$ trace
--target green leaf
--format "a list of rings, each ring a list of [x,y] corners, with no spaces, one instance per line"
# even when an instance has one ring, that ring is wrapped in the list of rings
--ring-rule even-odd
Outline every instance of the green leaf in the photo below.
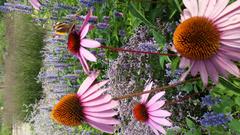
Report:
[[[186,122],[188,127],[191,129],[192,128],[196,128],[196,127],[195,123],[191,120],[192,119],[186,118]]]
[[[180,13],[182,12],[181,6],[178,0],[174,0],[175,3]]]
[[[164,36],[161,32],[158,32],[154,30],[152,30],[152,35],[153,33],[154,38],[157,42],[158,44],[159,42],[160,46],[164,46],[166,42],[166,40]]]
[[[234,100],[237,105],[240,106],[240,97],[236,97],[235,100]]]
[[[172,60],[171,67],[172,71],[175,71],[177,69],[180,59],[178,58],[176,58]]]
[[[144,23],[151,28],[156,29],[157,29],[152,23],[148,21],[140,11],[138,11],[134,4],[131,2],[130,1],[128,8],[133,15],[139,19]]]
[[[229,128],[239,133],[240,133],[240,127],[239,129],[240,125],[240,121],[235,119],[234,119],[228,124],[229,126]]]
[[[240,88],[228,80],[222,77],[220,77],[220,80],[219,80],[222,85],[228,89],[233,91],[239,94],[240,94]]]

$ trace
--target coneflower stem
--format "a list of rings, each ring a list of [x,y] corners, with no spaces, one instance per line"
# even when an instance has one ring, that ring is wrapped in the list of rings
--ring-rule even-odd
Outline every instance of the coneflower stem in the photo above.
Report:
[[[163,91],[168,89],[177,87],[178,86],[186,83],[193,82],[197,80],[199,80],[199,78],[195,78],[190,80],[185,81],[181,81],[171,85],[164,86],[157,88],[152,89],[148,91],[144,91],[130,94],[118,97],[113,98],[113,100],[117,100],[128,99],[136,96],[140,96],[140,95],[148,93],[157,92]]]
[[[153,54],[163,56],[177,56],[177,54],[168,54],[156,52],[151,52],[143,51],[135,50],[120,48],[116,48],[108,46],[100,46],[99,48],[107,49],[112,51],[121,52],[138,53],[136,54]]]

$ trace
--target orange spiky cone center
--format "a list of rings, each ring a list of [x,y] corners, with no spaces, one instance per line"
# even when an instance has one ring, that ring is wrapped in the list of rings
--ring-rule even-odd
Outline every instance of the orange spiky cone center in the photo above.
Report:
[[[68,94],[66,95],[60,99],[60,101],[56,104],[52,110],[51,114],[51,118],[54,120],[58,123],[68,126],[77,126],[81,124],[83,120],[84,116],[83,112],[83,108],[81,107],[79,97],[76,95],[78,94]]]
[[[173,38],[174,45],[178,53],[179,53],[183,56],[193,60],[203,60],[211,58],[212,56],[216,54],[220,46],[220,33],[218,29],[213,23],[212,21],[207,18],[203,17],[193,17],[186,20],[179,25],[174,33],[174,37]]]
[[[147,108],[144,104],[140,104],[140,103],[136,105],[135,106],[133,110],[133,113],[136,120],[143,122],[147,121],[149,117],[148,110],[147,112]]]

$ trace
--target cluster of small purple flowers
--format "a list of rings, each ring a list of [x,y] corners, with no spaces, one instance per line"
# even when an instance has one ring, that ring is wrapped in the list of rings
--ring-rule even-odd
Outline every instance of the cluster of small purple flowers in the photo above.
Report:
[[[217,126],[222,125],[229,122],[232,118],[222,113],[208,112],[204,114],[202,118],[202,119],[199,120],[199,121],[201,125],[206,127],[213,126]]]
[[[176,69],[173,73],[171,66],[171,63],[167,63],[165,66],[165,68],[166,78],[167,76],[170,80],[169,84],[173,84],[179,81],[180,76],[181,76],[184,71],[184,70],[180,68]]]
[[[77,11],[78,9],[78,7],[70,6],[71,5],[66,5],[61,3],[57,3],[56,5],[55,3],[54,9],[59,10],[64,10],[62,9],[66,10]]]
[[[214,98],[210,95],[206,95],[205,97],[201,97],[202,103],[201,101],[202,106],[212,106],[216,104],[221,102],[221,99],[219,98]]]
[[[0,11],[1,11],[5,13],[9,13],[15,11],[15,12],[19,12],[25,14],[31,14],[32,12],[32,8],[33,7],[24,5],[20,4],[17,4],[9,3],[5,2],[3,6],[0,6]]]
[[[104,30],[108,28],[109,28],[109,24],[107,23],[99,23],[96,25],[98,29],[100,29]]]
[[[80,0],[80,3],[85,6],[89,8],[94,6],[95,3],[101,3],[105,1],[103,0]]]

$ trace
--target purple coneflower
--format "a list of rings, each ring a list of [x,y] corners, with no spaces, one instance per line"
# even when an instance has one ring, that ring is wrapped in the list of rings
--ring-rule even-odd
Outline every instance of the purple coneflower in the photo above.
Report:
[[[99,74],[99,72],[94,72],[88,76],[84,81],[80,87],[77,93],[65,95],[54,107],[51,113],[51,118],[55,120],[58,123],[68,126],[77,126],[83,124],[81,123],[86,123],[104,132],[111,133],[115,132],[114,131],[114,125],[121,123],[117,120],[118,119],[112,118],[118,113],[112,109],[120,104],[116,101],[112,100],[112,97],[108,94],[102,94],[106,91],[110,89],[111,88],[107,88],[99,89],[102,87],[109,81],[107,80],[101,82],[95,83],[94,83]]]
[[[239,17],[240,1],[233,2],[232,4],[229,4],[229,0],[183,0],[183,2],[186,7],[183,11],[181,18],[181,24],[177,28],[174,34],[174,47],[178,53],[182,56],[180,64],[180,68],[185,68],[189,67],[189,70],[182,77],[183,80],[190,71],[192,76],[196,76],[199,72],[204,85],[208,85],[208,75],[214,83],[218,83],[218,76],[222,75],[226,77],[229,73],[234,75],[238,77],[240,76],[239,68],[232,61],[240,61],[240,40],[239,36],[240,32],[240,21]]]
[[[96,48],[100,47],[100,43],[94,40],[90,39],[85,39],[85,37],[91,27],[89,23],[88,22],[90,18],[91,14],[92,16],[92,11],[90,10],[87,15],[85,20],[84,20],[82,25],[79,31],[75,30],[75,28],[74,26],[68,36],[68,50],[79,59],[85,73],[88,74],[89,74],[90,70],[86,60],[87,60],[91,61],[96,62],[97,58],[90,52],[86,49],[84,48]]]
[[[144,94],[141,97],[141,103],[136,104],[133,110],[133,112],[135,119],[141,122],[143,122],[150,126],[155,134],[158,135],[159,135],[159,131],[164,134],[166,134],[166,132],[164,128],[161,126],[172,126],[172,123],[165,118],[171,115],[171,113],[165,110],[162,110],[161,108],[165,103],[165,101],[159,99],[166,93],[164,92],[160,92],[155,95],[148,101],[147,101],[149,94],[150,93]],[[144,91],[148,91],[151,90],[152,85],[152,81],[150,84],[148,84],[144,90]]]

